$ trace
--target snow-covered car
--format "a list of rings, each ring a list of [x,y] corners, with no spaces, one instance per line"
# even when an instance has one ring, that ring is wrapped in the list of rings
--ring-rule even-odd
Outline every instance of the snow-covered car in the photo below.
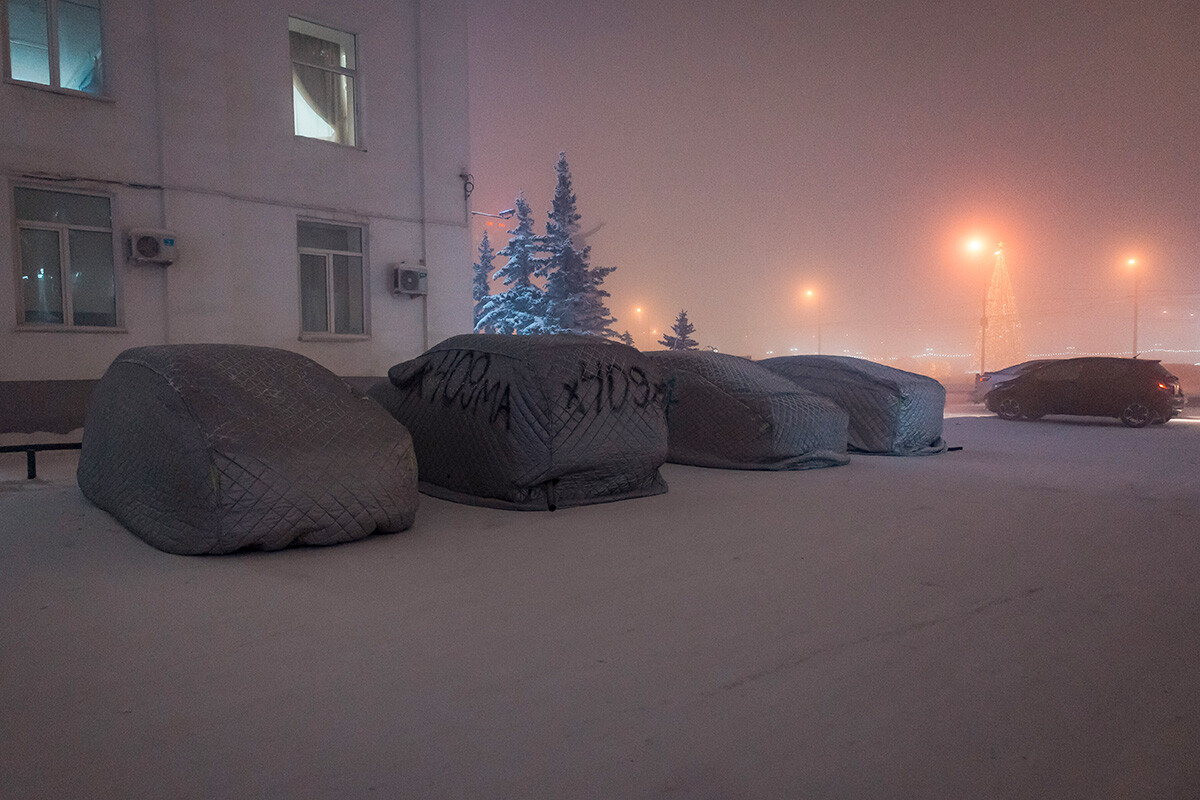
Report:
[[[947,446],[942,436],[946,393],[943,385],[935,379],[855,357],[826,355],[798,355],[766,359],[758,363],[806,390],[828,398],[849,414],[848,449],[852,452],[899,456],[929,455],[946,452]]]
[[[642,354],[659,370],[668,387],[667,417],[669,437],[669,462],[730,469],[796,470],[842,465],[850,462],[847,453],[849,414],[831,399],[807,390],[760,364],[734,355],[706,351],[666,350]]]
[[[1017,377],[1035,367],[1058,359],[1033,359],[998,370],[983,372],[976,375],[971,397],[972,402],[984,402],[985,397],[991,389],[999,384]]]
[[[1049,414],[1116,417],[1129,427],[1140,428],[1152,423],[1164,423],[1181,412],[1185,401],[1178,379],[1156,360],[1109,357],[1087,357],[1061,360],[1034,367],[1017,377],[994,387],[985,398],[987,408],[1005,420],[1036,419]]]

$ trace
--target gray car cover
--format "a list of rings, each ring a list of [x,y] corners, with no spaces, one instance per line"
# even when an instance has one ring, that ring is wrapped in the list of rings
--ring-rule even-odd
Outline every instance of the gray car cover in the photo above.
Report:
[[[152,546],[177,554],[222,554],[248,548],[273,550],[293,545],[323,545],[351,541],[375,533],[399,532],[411,526],[417,507],[416,466],[409,433],[377,404],[313,361],[293,352],[263,347],[197,344],[133,348],[119,355],[95,387],[88,406],[77,478],[84,495]]]
[[[472,504],[524,510],[542,510],[657,494],[667,490],[658,470],[668,454],[664,385],[643,355],[633,348],[596,337],[570,334],[528,336],[469,334],[449,338],[415,359],[395,366],[388,373],[389,380],[372,387],[368,392],[410,430],[420,466],[421,490],[434,496]]]
[[[846,412],[829,400],[798,387],[790,381],[745,358],[713,352],[683,351],[658,351],[644,354],[661,370],[668,383],[669,461],[709,467],[774,470],[817,468],[849,463],[846,453],[848,418]]]
[[[803,388],[833,400],[849,413],[849,450],[857,452],[892,455],[923,455],[944,452],[947,446],[942,438],[946,389],[939,382],[931,378],[857,358],[842,356],[803,355],[772,358],[757,362]]]

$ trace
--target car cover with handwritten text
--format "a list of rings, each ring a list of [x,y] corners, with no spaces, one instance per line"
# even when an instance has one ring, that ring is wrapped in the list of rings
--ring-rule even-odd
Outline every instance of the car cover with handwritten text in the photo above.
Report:
[[[668,442],[665,414],[665,385],[651,363],[635,348],[593,336],[570,334],[520,336],[469,334],[449,338],[413,360],[395,365],[386,380],[368,391],[411,432],[417,455],[421,492],[465,503],[525,510],[542,510],[652,495],[667,491],[658,469],[666,459]]]

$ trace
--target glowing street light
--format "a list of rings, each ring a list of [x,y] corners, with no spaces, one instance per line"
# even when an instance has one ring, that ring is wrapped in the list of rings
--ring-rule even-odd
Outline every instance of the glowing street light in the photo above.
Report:
[[[639,340],[646,335],[646,329],[642,326],[644,326],[643,306],[638,305],[633,308],[636,321],[635,326]]]
[[[806,290],[805,297],[815,301],[816,320],[817,348],[817,355],[821,355],[821,310],[820,295],[812,288]]]

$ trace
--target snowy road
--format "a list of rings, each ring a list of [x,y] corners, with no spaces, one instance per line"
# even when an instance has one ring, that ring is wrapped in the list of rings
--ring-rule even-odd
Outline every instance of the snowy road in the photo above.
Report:
[[[208,558],[171,556],[151,549],[81,497],[65,461],[48,462],[43,483],[0,482],[0,797],[581,798],[1186,798],[1200,792],[1200,420],[1130,431],[1114,421],[1059,418],[1014,424],[964,408],[946,419],[946,440],[964,450],[926,458],[855,457],[848,466],[796,473],[733,472],[667,465],[667,495],[552,513],[521,513],[466,507],[426,497],[409,533],[330,548]]]

